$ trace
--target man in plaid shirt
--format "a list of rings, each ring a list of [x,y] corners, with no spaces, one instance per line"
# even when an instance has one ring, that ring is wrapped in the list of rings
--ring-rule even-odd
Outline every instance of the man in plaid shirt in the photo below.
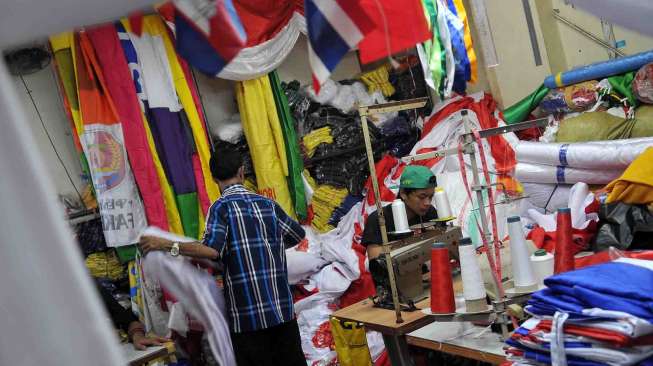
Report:
[[[306,365],[287,276],[285,248],[298,244],[304,237],[305,233],[301,226],[287,215],[277,203],[270,199],[250,192],[243,186],[244,172],[242,157],[239,153],[230,149],[223,149],[213,154],[210,163],[211,171],[222,192],[222,197],[211,205],[208,216],[202,246],[195,243],[175,243],[160,238],[144,237],[141,241],[141,249],[146,253],[153,250],[170,251],[172,255],[180,255],[218,260],[224,264],[225,297],[227,301],[227,311],[231,326],[232,340],[238,366],[257,365]]]

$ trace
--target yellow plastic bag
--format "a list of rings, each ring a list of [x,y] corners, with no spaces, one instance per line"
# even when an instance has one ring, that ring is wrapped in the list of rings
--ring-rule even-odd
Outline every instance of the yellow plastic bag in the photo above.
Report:
[[[363,325],[355,322],[345,321],[332,317],[330,320],[332,333],[334,340],[340,366],[364,366],[373,364],[367,343],[366,332]]]

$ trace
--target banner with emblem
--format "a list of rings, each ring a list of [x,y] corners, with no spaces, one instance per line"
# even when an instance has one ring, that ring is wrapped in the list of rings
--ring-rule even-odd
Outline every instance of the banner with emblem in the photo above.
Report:
[[[144,209],[127,156],[122,127],[112,102],[108,95],[103,78],[89,39],[85,31],[75,34],[75,46],[80,57],[76,57],[77,85],[83,130],[79,138],[88,161],[92,181],[95,191],[107,246],[117,247],[136,243],[141,230],[147,227]]]

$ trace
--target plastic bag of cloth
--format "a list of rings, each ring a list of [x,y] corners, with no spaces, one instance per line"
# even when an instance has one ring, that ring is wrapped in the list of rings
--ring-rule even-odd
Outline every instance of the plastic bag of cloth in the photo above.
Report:
[[[240,114],[235,114],[230,117],[222,122],[215,131],[215,136],[220,140],[229,142],[233,144],[237,144],[243,135],[243,127],[240,118]]]
[[[627,168],[645,149],[653,145],[653,138],[629,139],[605,141],[593,141],[582,143],[562,143],[520,142],[515,149],[518,162],[554,166],[567,166],[576,168],[616,170]]]
[[[619,177],[623,172],[623,170],[603,170],[599,168],[595,169],[587,169],[573,168],[562,166],[554,166],[524,163],[518,163],[515,169],[514,177],[521,182],[536,183],[561,183],[572,184],[580,182],[584,182],[590,184],[606,184]]]
[[[649,104],[653,104],[653,63],[648,63],[650,64],[645,65],[638,70],[634,78],[632,85],[632,89],[634,94],[640,102]]]
[[[387,122],[381,127],[381,132],[384,137],[384,141],[387,151],[392,155],[398,157],[402,157],[408,154],[418,139],[418,131],[412,127],[406,116],[401,115]]]
[[[599,228],[593,249],[596,251],[602,251],[612,247],[623,250],[648,249],[653,249],[653,215],[645,205],[631,205],[618,202],[609,204],[602,204],[599,213],[601,224]]]
[[[565,94],[563,88],[551,89],[546,96],[542,100],[539,105],[541,112],[547,115],[549,114],[566,113],[571,111],[565,99]]]
[[[548,213],[555,212],[558,208],[567,207],[570,193],[572,185],[566,184],[555,184],[533,183],[522,183],[524,194],[527,198],[523,200],[523,204],[527,201],[533,207],[528,207],[543,213]],[[521,212],[526,213],[527,210]]]
[[[396,89],[395,93],[391,99],[398,100],[404,100],[429,96],[429,94],[422,67],[418,57],[414,55],[410,55],[400,60],[400,67],[391,71],[389,80]],[[433,108],[430,98],[426,105],[422,108],[417,110],[417,113],[423,115],[429,115]]]
[[[99,218],[77,224],[74,229],[75,236],[80,247],[85,256],[98,252],[103,252],[107,250],[106,242],[103,231],[102,220]]]
[[[85,262],[86,266],[93,277],[100,278],[105,278],[114,281],[127,277],[127,273],[126,268],[119,260],[115,250],[108,250],[106,251],[93,253],[87,256]]]
[[[645,137],[653,136],[653,107],[649,106],[643,106],[635,110],[635,119],[625,119],[617,117],[605,112],[587,112],[575,117],[566,119],[561,121],[557,135],[556,142],[576,142],[623,139]]]
[[[308,114],[311,107],[314,104],[301,87],[300,82],[295,80],[289,83],[282,82],[281,84],[288,101],[288,105],[296,121],[299,135],[303,135],[303,131],[301,129],[303,122]]]
[[[332,101],[337,95],[339,87],[339,83],[330,79],[328,79],[320,88],[319,94],[316,94],[312,86],[313,85],[305,87],[306,92],[311,99],[316,102],[322,105],[331,105]]]
[[[587,110],[596,104],[598,97],[597,91],[598,85],[598,81],[592,80],[568,86],[563,88],[563,90],[565,101],[569,109],[573,111],[583,111]]]
[[[570,188],[569,197],[566,207],[571,208],[571,215],[572,233],[574,245],[574,252],[577,253],[587,249],[596,231],[599,218],[597,213],[599,206],[593,193],[589,191],[589,187],[584,183],[579,183]],[[527,238],[533,241],[538,248],[543,248],[550,252],[554,252],[556,236],[556,217],[557,213],[543,214],[532,208],[528,213],[529,218],[537,224],[535,228],[529,232]]]
[[[358,104],[359,101],[357,100],[356,95],[352,86],[350,85],[339,85],[337,91],[336,96],[330,101],[330,105],[331,105],[339,110],[344,113],[347,114],[353,111]]]

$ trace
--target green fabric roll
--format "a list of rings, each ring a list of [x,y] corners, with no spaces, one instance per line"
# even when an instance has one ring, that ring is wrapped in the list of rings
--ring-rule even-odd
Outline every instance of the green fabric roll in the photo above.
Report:
[[[175,197],[180,215],[181,220],[184,231],[184,235],[191,238],[199,238],[199,206],[198,197],[196,192],[189,193],[176,195]]]
[[[284,142],[288,164],[288,185],[296,216],[301,221],[307,220],[308,212],[305,191],[302,177],[302,173],[304,169],[300,148],[295,129],[295,122],[289,108],[287,98],[281,86],[280,80],[276,71],[272,71],[269,75],[271,85],[277,111],[282,127]]]
[[[613,89],[619,93],[622,96],[627,98],[630,106],[636,107],[639,103],[632,90],[632,85],[636,71],[632,71],[624,74],[608,77],[608,80]]]
[[[529,95],[518,102],[507,108],[503,111],[504,121],[508,124],[518,123],[524,121],[527,117],[539,104],[550,90],[542,84],[539,88]]]

